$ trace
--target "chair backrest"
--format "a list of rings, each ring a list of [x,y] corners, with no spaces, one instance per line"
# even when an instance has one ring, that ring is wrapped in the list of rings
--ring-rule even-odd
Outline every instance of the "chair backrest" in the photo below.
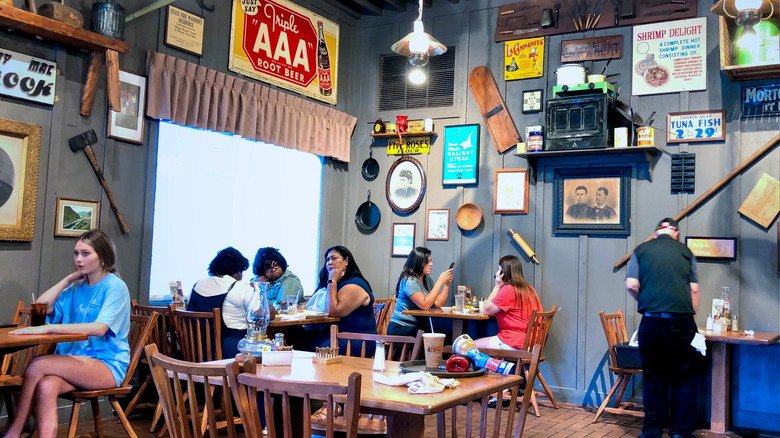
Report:
[[[152,340],[158,347],[159,351],[167,356],[174,357],[175,345],[175,329],[173,325],[171,314],[171,306],[161,306],[139,305],[136,300],[132,300],[132,314],[149,316],[153,312],[157,312],[160,316],[157,320],[157,324],[153,331]]]
[[[396,304],[396,298],[391,298],[389,299],[383,299],[375,300],[373,305],[376,324],[377,333],[382,335],[387,334],[387,329]]]
[[[182,349],[183,360],[193,362],[203,362],[222,359],[221,334],[221,313],[219,308],[214,308],[212,312],[197,312],[178,309],[174,309],[172,313],[179,342]]]
[[[385,348],[386,359],[402,361],[414,360],[418,359],[421,348],[423,331],[419,329],[416,337],[406,336],[373,334],[346,332],[339,332],[337,324],[331,325],[331,336],[330,347],[339,347],[338,340],[341,339],[348,340],[346,350],[346,356],[352,356],[367,357],[367,343],[374,343],[378,340],[382,340],[386,343]],[[352,341],[360,341],[361,345],[359,354],[352,354]]]
[[[178,360],[161,354],[155,344],[150,344],[145,349],[147,358],[171,438],[189,438],[193,435],[199,438],[203,436],[201,427],[204,420],[202,416],[207,416],[207,427],[210,437],[214,438],[218,436],[218,430],[215,414],[208,415],[215,412],[215,400],[225,415],[229,437],[236,437],[232,405],[232,398],[228,380],[227,370],[224,365],[202,364]],[[188,416],[188,398],[202,400],[206,408],[203,412],[191,408]]]
[[[0,375],[23,376],[24,371],[29,362],[36,354],[40,348],[45,348],[44,345],[39,347],[33,347],[14,352],[14,353],[5,355],[0,363]],[[11,323],[21,327],[25,327],[29,325],[30,315],[31,308],[25,308],[25,301],[18,301],[15,307]]]
[[[508,438],[513,434],[515,438],[521,438],[524,430],[526,418],[530,407],[534,384],[542,351],[541,344],[532,346],[531,351],[480,348],[480,352],[494,358],[515,363],[515,375],[526,375],[526,379],[519,412],[516,412],[517,402],[520,386],[511,387],[510,398],[510,404],[508,408],[506,422],[501,419],[503,409],[499,408],[491,410],[485,408],[491,394],[487,394],[481,399],[482,406],[479,431],[481,437],[488,436],[497,437],[502,435],[500,429],[502,425],[506,427],[503,433],[504,438]],[[442,414],[438,420],[439,436],[446,436],[446,425]],[[453,407],[451,411],[451,426],[454,431],[458,430],[457,419]],[[472,404],[468,403],[466,407],[467,424],[470,424]],[[493,415],[492,427],[492,433],[488,433],[488,415]],[[492,395],[499,400],[503,400],[503,394],[500,392]],[[527,374],[523,372],[523,367],[528,367]],[[516,425],[514,416],[518,415]],[[445,350],[452,350],[445,346]],[[496,406],[500,406],[500,401]]]
[[[346,438],[357,438],[362,375],[356,371],[351,374],[346,385],[324,382],[299,382],[259,376],[255,372],[254,358],[250,358],[244,365],[244,370],[242,374],[239,363],[233,362],[227,365],[229,384],[248,438],[264,436],[260,424],[257,399],[259,395],[263,397],[268,438],[276,438],[277,428],[275,424],[274,409],[281,409],[284,423],[281,428],[285,437],[293,437],[293,423],[302,425],[303,431],[299,436],[308,437],[312,436],[311,414],[311,398],[325,400],[327,408],[326,429],[326,437],[331,438],[334,434],[334,395],[346,395],[343,407],[343,414],[346,419]],[[303,398],[302,418],[293,418],[290,402],[291,397]],[[281,403],[274,405],[271,394],[281,394]]]
[[[610,355],[611,364],[610,369],[617,368],[617,359],[614,345],[628,342],[629,340],[627,336],[622,309],[618,309],[617,313],[613,314],[606,314],[602,311],[599,312],[600,319],[607,342]]]
[[[144,347],[152,342],[152,332],[156,326],[159,315],[153,312],[150,316],[136,315],[130,315],[131,324],[128,336],[128,341],[131,351],[130,363],[129,363],[125,377],[122,383],[121,387],[129,386],[135,372],[135,370],[144,352]]]
[[[557,310],[557,306],[552,306],[551,310],[547,312],[532,310],[530,320],[526,334],[523,351],[531,351],[534,345],[539,344],[543,355],[543,353],[549,334],[549,330]]]

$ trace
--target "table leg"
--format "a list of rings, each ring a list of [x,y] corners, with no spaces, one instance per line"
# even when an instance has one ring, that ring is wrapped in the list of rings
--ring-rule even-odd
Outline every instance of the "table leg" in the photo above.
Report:
[[[423,438],[425,434],[424,416],[404,413],[394,413],[386,417],[387,425],[387,438],[394,438],[404,437],[414,438]]]
[[[458,337],[463,334],[463,320],[456,318],[452,320],[452,337],[453,341]]]
[[[729,404],[730,396],[729,391],[730,363],[730,344],[723,342],[711,342],[712,371],[711,382],[711,423],[710,427],[713,432],[723,434],[728,430],[730,425],[729,410]]]

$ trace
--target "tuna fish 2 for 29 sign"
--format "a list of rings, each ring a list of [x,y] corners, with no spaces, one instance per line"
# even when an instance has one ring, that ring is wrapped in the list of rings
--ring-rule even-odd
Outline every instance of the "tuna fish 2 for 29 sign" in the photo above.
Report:
[[[282,0],[234,0],[229,60],[229,70],[335,105],[337,101],[337,79],[339,25],[292,3]]]

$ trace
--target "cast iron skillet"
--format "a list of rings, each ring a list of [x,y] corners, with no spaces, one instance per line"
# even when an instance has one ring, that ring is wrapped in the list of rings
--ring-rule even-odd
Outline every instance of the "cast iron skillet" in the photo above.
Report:
[[[370,189],[367,195],[367,201],[363,203],[359,206],[355,216],[355,221],[358,229],[364,233],[369,233],[374,231],[378,227],[381,218],[381,214],[378,206],[370,201]]]
[[[379,173],[379,163],[373,157],[373,150],[370,145],[370,157],[363,162],[361,171],[364,178],[369,181],[376,179]]]

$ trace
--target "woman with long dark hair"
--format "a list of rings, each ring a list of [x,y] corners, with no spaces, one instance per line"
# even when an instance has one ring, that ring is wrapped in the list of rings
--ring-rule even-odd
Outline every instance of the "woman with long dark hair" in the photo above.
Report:
[[[387,332],[392,335],[415,336],[419,329],[425,329],[425,324],[419,324],[416,317],[401,313],[406,310],[427,310],[435,306],[440,307],[446,304],[453,275],[453,269],[448,269],[441,273],[435,283],[431,279],[432,268],[433,264],[430,250],[424,247],[416,247],[408,256],[398,280],[395,293],[396,301],[396,306],[388,326]]]
[[[330,248],[325,253],[325,263],[320,272],[317,290],[308,303],[307,308],[328,312],[329,316],[335,316],[342,319],[337,323],[339,331],[376,334],[376,324],[373,314],[374,297],[370,285],[361,272],[351,252],[345,247],[336,245]],[[325,347],[330,345],[330,331],[327,326],[315,334],[313,346]],[[339,340],[340,354],[346,355],[346,340]],[[369,356],[373,355],[373,344],[367,343],[367,352]],[[353,342],[352,349],[360,352],[360,342]]]
[[[56,333],[80,333],[88,335],[87,340],[58,344],[54,355],[36,356],[26,368],[22,388],[16,408],[17,415],[5,434],[4,438],[17,438],[34,408],[38,436],[42,438],[57,437],[57,399],[60,394],[75,390],[90,390],[105,389],[119,386],[124,379],[130,360],[130,347],[128,341],[131,305],[127,285],[116,274],[116,258],[114,245],[106,234],[98,230],[90,230],[80,236],[74,246],[73,258],[76,270],[40,295],[36,302],[48,304],[47,325],[21,328],[10,332],[16,335]]]
[[[499,269],[495,275],[495,286],[485,303],[485,314],[495,315],[498,325],[498,335],[477,339],[476,344],[480,348],[522,349],[524,344],[532,310],[542,311],[542,308],[539,297],[535,290],[524,278],[520,261],[516,256],[509,255],[501,258],[499,262]]]

